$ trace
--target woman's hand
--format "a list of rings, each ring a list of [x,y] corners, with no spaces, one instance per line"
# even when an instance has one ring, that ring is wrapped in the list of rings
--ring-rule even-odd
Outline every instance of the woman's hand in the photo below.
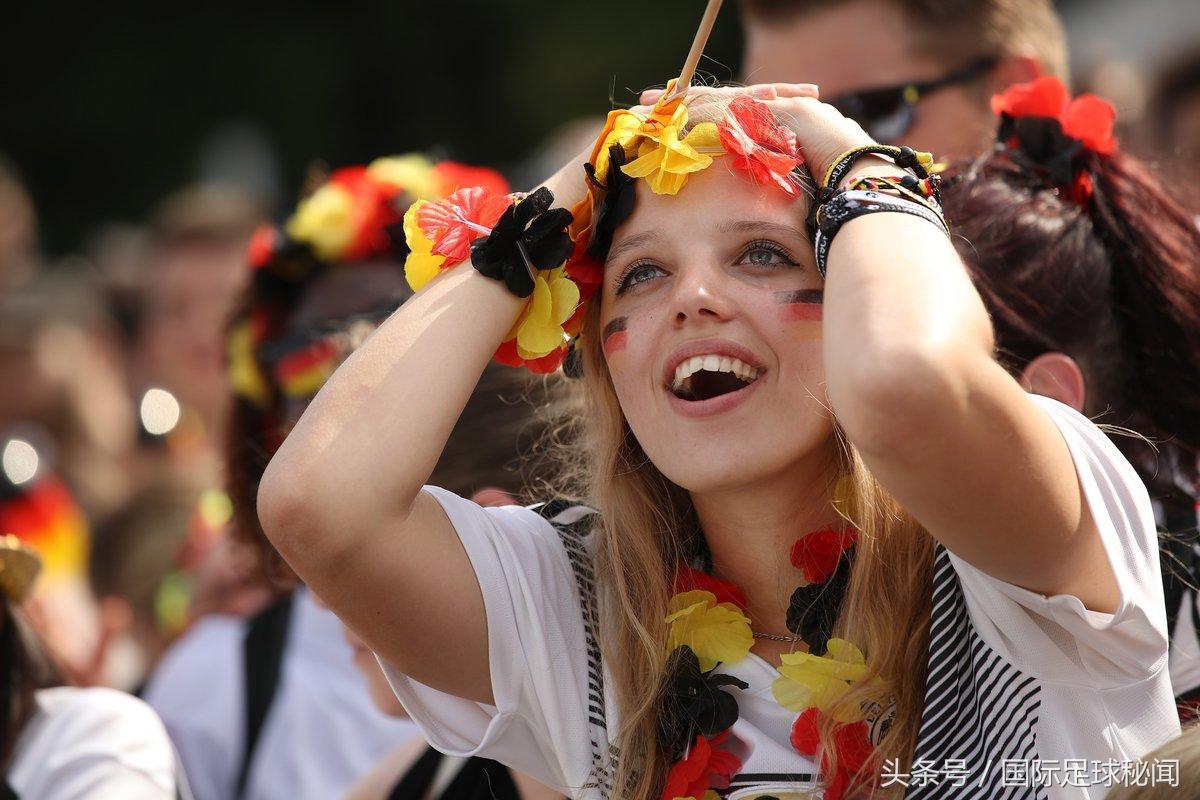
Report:
[[[787,125],[796,135],[798,146],[811,173],[819,181],[838,156],[848,150],[875,142],[856,122],[844,116],[832,106],[819,101],[819,88],[812,84],[775,84],[723,88],[692,87],[688,92],[689,102],[703,102],[703,98],[732,99],[739,95],[747,95],[763,101],[774,113],[780,124]],[[641,103],[654,103],[662,94],[661,89],[642,93],[640,99]],[[865,161],[864,165],[876,169],[887,162],[879,160],[873,163]],[[890,165],[890,175],[898,169]]]

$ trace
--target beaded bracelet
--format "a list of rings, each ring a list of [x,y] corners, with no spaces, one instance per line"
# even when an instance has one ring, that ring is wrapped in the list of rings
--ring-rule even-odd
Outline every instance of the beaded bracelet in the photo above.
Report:
[[[841,191],[820,207],[816,216],[816,229],[814,235],[814,245],[817,269],[821,277],[825,279],[828,253],[834,236],[848,221],[871,213],[892,212],[903,213],[919,217],[933,224],[949,237],[949,230],[941,214],[924,203],[890,196],[879,192],[859,189]]]
[[[922,179],[908,173],[898,177],[864,176],[853,179],[847,184],[846,189],[874,191],[940,207],[940,177],[934,174]]]

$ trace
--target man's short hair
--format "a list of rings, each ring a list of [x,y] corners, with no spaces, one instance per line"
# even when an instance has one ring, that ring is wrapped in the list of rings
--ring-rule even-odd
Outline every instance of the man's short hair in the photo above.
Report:
[[[1003,56],[1032,55],[1039,59],[1045,72],[1068,79],[1067,48],[1061,22],[1050,0],[881,0],[897,5],[911,21],[911,33],[915,34],[917,51],[938,59],[950,67],[958,67],[980,56]],[[753,21],[769,22],[790,19],[800,15],[848,4],[859,0],[742,0],[748,18]]]

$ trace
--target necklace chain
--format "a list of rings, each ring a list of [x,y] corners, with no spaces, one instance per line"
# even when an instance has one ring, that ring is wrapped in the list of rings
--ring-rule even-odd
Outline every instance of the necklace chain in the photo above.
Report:
[[[774,634],[770,633],[756,632],[752,631],[753,638],[789,643],[801,643],[804,641],[801,637],[795,636]]]

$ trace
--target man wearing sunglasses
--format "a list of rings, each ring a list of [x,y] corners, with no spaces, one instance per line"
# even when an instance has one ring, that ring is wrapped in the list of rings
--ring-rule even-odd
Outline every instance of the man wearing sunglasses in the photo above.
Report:
[[[1060,21],[1050,0],[741,0],[746,41],[742,80],[747,83],[808,82],[819,84],[822,98],[856,121],[879,142],[905,144],[933,152],[942,160],[985,152],[995,140],[995,119],[987,103],[991,95],[1014,83],[1027,81],[1046,73],[1066,77],[1066,46]]]

